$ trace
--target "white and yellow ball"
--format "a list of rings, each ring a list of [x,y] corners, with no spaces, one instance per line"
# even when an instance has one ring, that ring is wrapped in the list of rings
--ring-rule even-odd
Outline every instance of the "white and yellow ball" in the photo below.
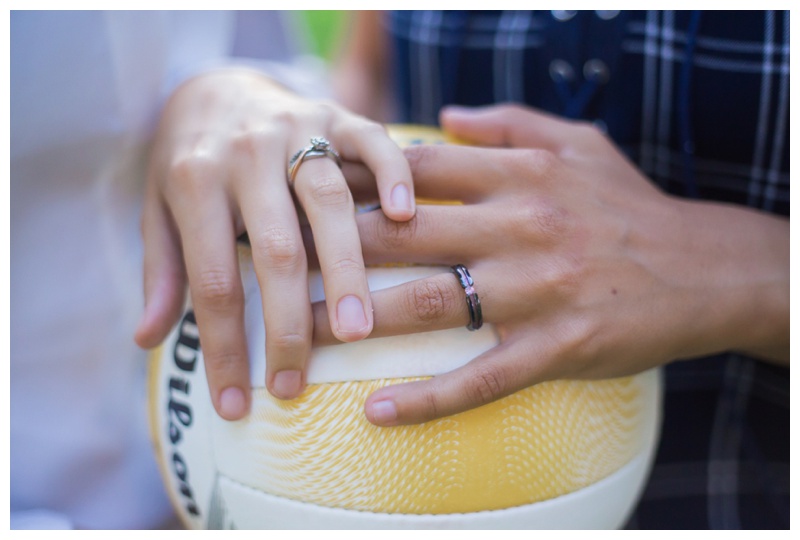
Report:
[[[250,416],[236,423],[218,418],[210,401],[196,324],[190,306],[163,345],[150,356],[150,417],[155,451],[172,502],[187,528],[291,529],[322,529],[435,528],[439,529],[616,528],[624,524],[639,497],[651,465],[660,429],[661,381],[656,369],[631,377],[599,381],[557,381],[540,384],[474,410],[420,425],[378,429],[366,420],[362,407],[367,396],[382,386],[437,375],[461,366],[498,342],[491,325],[474,333],[462,328],[316,348],[308,366],[308,388],[299,398],[285,402],[272,397],[264,387],[266,364],[260,294],[248,247],[240,248],[240,265],[246,296],[245,317],[250,357],[253,400]],[[442,267],[368,268],[370,287],[375,290],[442,272]],[[400,144],[444,141],[438,131],[395,126],[391,131]],[[322,279],[317,272],[310,279],[311,300],[323,299]]]

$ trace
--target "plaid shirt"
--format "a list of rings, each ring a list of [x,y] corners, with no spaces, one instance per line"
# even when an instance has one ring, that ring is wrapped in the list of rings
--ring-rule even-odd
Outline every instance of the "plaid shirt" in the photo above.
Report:
[[[436,125],[438,111],[444,104],[479,105],[508,101],[521,102],[568,117],[594,121],[636,162],[644,173],[668,192],[699,198],[726,201],[789,216],[789,13],[748,11],[676,12],[407,11],[390,13],[385,22],[392,39],[400,121]],[[789,371],[732,353],[667,365],[663,431],[655,465],[641,501],[628,526],[632,528],[754,528],[789,528]]]

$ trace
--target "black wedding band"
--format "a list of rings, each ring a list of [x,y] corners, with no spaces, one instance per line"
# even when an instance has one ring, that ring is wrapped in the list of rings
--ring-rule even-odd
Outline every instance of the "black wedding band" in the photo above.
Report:
[[[456,275],[466,295],[466,302],[468,307],[470,318],[470,322],[466,325],[467,329],[471,331],[477,330],[482,327],[483,321],[482,312],[480,300],[474,288],[474,282],[469,272],[463,264],[458,264],[451,267],[452,272]]]

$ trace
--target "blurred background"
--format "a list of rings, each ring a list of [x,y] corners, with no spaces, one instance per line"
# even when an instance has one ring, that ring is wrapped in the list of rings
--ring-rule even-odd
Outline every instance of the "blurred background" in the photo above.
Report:
[[[346,25],[348,15],[348,11],[342,10],[307,10],[299,12],[299,15],[306,25],[309,32],[309,39],[312,53],[329,63],[337,52],[342,32]]]

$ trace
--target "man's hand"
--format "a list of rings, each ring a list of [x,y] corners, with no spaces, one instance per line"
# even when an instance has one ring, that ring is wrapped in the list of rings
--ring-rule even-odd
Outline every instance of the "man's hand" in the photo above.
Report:
[[[406,152],[419,196],[463,200],[464,206],[420,206],[414,219],[402,223],[389,221],[378,211],[357,217],[366,262],[409,262],[446,265],[464,263],[473,277],[486,322],[494,325],[501,343],[463,367],[428,380],[387,387],[375,392],[364,405],[368,420],[384,426],[422,422],[473,408],[542,381],[564,378],[606,378],[631,374],[678,359],[735,349],[779,360],[788,358],[789,282],[789,228],[786,220],[729,205],[683,201],[660,192],[592,125],[565,121],[519,106],[499,106],[475,111],[445,110],[441,124],[453,135],[477,144],[512,148],[479,148],[460,146],[411,147]],[[469,320],[463,289],[453,274],[443,274],[372,294],[376,325],[371,336],[403,334],[465,325]],[[316,340],[331,341],[324,308],[315,306]]]

